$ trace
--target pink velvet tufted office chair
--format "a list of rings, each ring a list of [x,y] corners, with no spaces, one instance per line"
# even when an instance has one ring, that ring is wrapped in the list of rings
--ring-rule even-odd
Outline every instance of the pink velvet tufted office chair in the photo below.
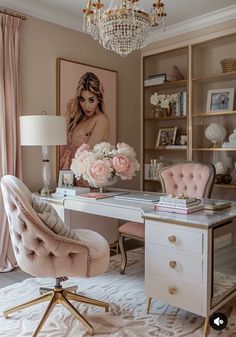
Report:
[[[189,197],[206,198],[210,198],[215,178],[215,169],[212,164],[208,164],[193,162],[184,162],[182,163],[177,163],[161,169],[159,173],[163,193],[171,194],[174,193],[174,194],[183,193]]]
[[[184,162],[182,163],[178,163],[162,168],[159,173],[162,187],[162,192],[167,194],[176,193],[183,193],[189,197],[210,198],[215,178],[215,169],[213,165],[194,162]],[[119,227],[119,245],[122,259],[120,273],[124,275],[127,262],[127,255],[124,246],[124,241],[126,238],[133,239],[144,242],[145,231],[145,227],[143,223],[132,222],[128,222]]]
[[[45,301],[49,301],[49,304],[33,336],[36,337],[47,319],[55,304],[59,303],[64,305],[84,326],[87,330],[89,334],[93,334],[94,330],[90,324],[69,301],[71,300],[103,307],[107,312],[109,308],[109,303],[96,300],[71,292],[71,287],[63,289],[61,282],[69,277],[87,277],[99,275],[105,272],[109,263],[109,246],[106,240],[99,234],[93,231],[82,229],[75,230],[78,239],[77,240],[55,234],[40,218],[32,207],[32,195],[25,185],[17,178],[13,176],[4,176],[1,180],[1,184],[5,208],[8,218],[11,238],[16,258],[19,265],[22,270],[34,276],[41,277],[55,277],[56,281],[54,289],[45,289],[50,290],[38,298],[5,311],[3,313],[5,317],[14,312]]]

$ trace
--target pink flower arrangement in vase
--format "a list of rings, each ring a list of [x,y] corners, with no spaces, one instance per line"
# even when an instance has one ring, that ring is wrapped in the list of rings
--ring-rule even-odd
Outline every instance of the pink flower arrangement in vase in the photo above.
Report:
[[[135,174],[135,172],[139,170],[140,166],[136,158],[136,154],[133,148],[127,144],[122,142],[117,144],[116,147],[107,142],[103,142],[96,144],[92,150],[87,143],[82,145],[76,150],[75,157],[72,159],[72,163],[70,168],[74,173],[76,178],[78,179],[82,178],[88,182],[90,186],[102,188],[110,184],[116,177],[120,177],[123,180],[130,180]]]

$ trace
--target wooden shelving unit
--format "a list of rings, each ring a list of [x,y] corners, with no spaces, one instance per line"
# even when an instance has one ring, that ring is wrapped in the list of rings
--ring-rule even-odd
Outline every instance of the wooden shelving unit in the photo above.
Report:
[[[155,50],[154,52],[148,51],[142,55],[142,65],[143,81],[151,75],[160,73],[167,73],[175,64],[184,76],[184,80],[143,87],[142,108],[142,189],[150,189],[156,192],[157,186],[156,181],[145,180],[145,172],[151,159],[171,163],[189,160],[216,164],[218,162],[223,162],[228,168],[228,173],[230,173],[236,162],[236,148],[226,148],[222,147],[210,148],[210,142],[205,135],[205,129],[212,123],[217,123],[223,126],[226,130],[226,137],[224,141],[228,143],[228,138],[236,127],[236,97],[234,100],[233,108],[231,111],[227,110],[211,111],[207,106],[207,101],[209,94],[209,90],[222,90],[233,88],[236,96],[236,71],[228,72],[223,73],[221,63],[222,60],[226,58],[235,57],[236,43],[236,27],[233,34],[230,30],[228,35],[218,35],[210,39],[208,38],[192,41],[187,45],[166,47],[159,53]],[[187,91],[187,116],[177,116],[175,115],[158,118],[151,117],[151,113],[153,107],[150,103],[150,96],[155,92],[166,95]],[[159,129],[177,127],[177,135],[174,146],[156,146]],[[236,184],[217,184],[214,189],[222,190],[222,198],[227,199],[226,189],[233,191],[235,188],[235,200],[236,198]],[[180,146],[180,136],[185,133],[188,138],[187,146]]]

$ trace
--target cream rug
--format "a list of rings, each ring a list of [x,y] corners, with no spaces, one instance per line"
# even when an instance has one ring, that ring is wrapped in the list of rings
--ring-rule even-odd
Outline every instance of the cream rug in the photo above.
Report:
[[[197,337],[202,337],[204,319],[198,316],[171,306],[161,303],[156,300],[153,303],[150,315],[146,315],[146,299],[144,293],[143,258],[143,249],[139,249],[129,252],[129,264],[126,275],[119,275],[120,259],[119,255],[111,258],[111,264],[107,273],[101,276],[89,279],[71,279],[65,284],[78,284],[81,294],[105,301],[109,302],[111,306],[110,313],[104,313],[103,309],[81,304],[78,305],[80,311],[89,321],[95,328],[95,337],[151,337],[155,336],[164,337],[182,337],[186,336]],[[7,319],[0,317],[0,337],[31,337],[44,311],[47,304],[43,303],[13,314]],[[88,336],[79,321],[73,318],[61,305],[57,305],[54,309],[50,317],[38,337],[77,337]],[[0,311],[38,296],[38,287],[43,286],[53,285],[52,279],[30,278],[22,282],[4,288],[0,290]],[[221,332],[218,332],[211,329],[210,336],[236,337],[236,301],[231,301],[220,310],[227,315],[229,321],[226,329]]]

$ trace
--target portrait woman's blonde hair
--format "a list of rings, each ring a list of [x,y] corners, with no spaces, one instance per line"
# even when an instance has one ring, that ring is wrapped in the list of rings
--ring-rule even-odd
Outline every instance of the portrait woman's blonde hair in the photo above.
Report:
[[[104,91],[99,79],[93,72],[88,72],[81,76],[79,81],[78,86],[76,90],[76,95],[74,98],[70,99],[67,105],[68,127],[68,138],[70,139],[74,129],[83,118],[85,114],[81,107],[80,102],[80,98],[83,91],[88,90],[96,96],[98,100],[98,106],[97,108],[99,112],[104,113],[104,108],[103,93]]]

